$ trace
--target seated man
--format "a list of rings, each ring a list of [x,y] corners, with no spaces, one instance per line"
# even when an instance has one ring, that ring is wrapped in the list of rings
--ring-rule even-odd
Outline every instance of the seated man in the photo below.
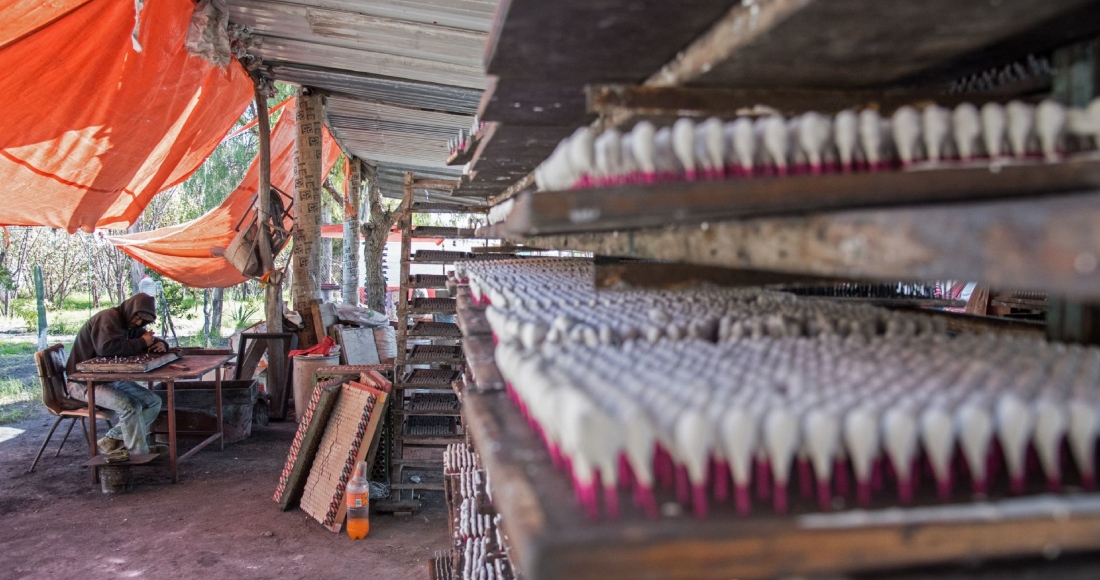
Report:
[[[77,373],[76,364],[98,357],[118,357],[138,355],[148,352],[164,352],[165,344],[144,327],[155,320],[155,298],[139,292],[118,306],[100,311],[87,321],[76,336],[67,364],[67,374]],[[128,380],[95,384],[95,405],[113,411],[117,422],[97,444],[105,454],[124,447],[132,454],[150,453],[147,437],[149,427],[157,417],[161,407],[160,398],[148,389]],[[67,387],[70,396],[86,402],[86,383],[69,382]]]

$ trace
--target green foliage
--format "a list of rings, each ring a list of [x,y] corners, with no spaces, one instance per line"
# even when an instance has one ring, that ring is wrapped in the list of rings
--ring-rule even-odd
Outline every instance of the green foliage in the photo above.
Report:
[[[24,298],[20,299],[16,299],[12,301],[12,315],[22,321],[26,329],[33,332],[37,329],[37,324],[38,316],[36,303],[33,298]]]
[[[9,269],[6,264],[0,264],[0,289],[7,291],[12,291],[16,289],[16,286],[13,274]]]
[[[229,313],[229,319],[233,324],[236,332],[250,325],[253,318],[259,314],[260,310],[260,305],[255,302],[246,302],[237,305],[237,308]]]
[[[83,324],[82,322],[78,324],[72,321],[67,320],[63,317],[61,312],[55,312],[52,316],[49,314],[47,315],[48,325],[48,333],[56,335],[70,335],[75,334],[79,331]]]
[[[151,277],[161,283],[163,288],[164,298],[167,303],[170,314],[175,318],[182,317],[190,319],[195,315],[191,311],[195,308],[202,290],[197,291],[180,283],[153,272]],[[162,310],[162,305],[158,304],[158,312]]]

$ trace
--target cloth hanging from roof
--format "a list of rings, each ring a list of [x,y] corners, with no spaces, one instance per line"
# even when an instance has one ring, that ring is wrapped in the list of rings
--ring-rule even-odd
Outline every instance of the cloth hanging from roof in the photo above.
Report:
[[[238,223],[243,230],[251,222],[259,178],[258,155],[251,164],[240,184],[220,206],[189,222],[152,231],[109,237],[110,241],[121,250],[151,269],[188,286],[209,288],[228,287],[244,282],[246,278],[223,257],[213,255],[211,249],[215,247],[224,249],[236,235]],[[294,185],[296,123],[293,102],[286,109],[271,132],[271,185],[288,194],[292,194]],[[322,169],[324,176],[330,172],[340,154],[340,150],[325,126],[323,130]],[[284,228],[290,229],[293,220],[284,221]],[[285,105],[285,103],[274,106],[273,111]]]
[[[223,68],[188,53],[183,44],[195,5],[189,0],[160,0],[145,3],[137,30],[142,52],[135,51],[131,36],[135,31],[134,0],[50,0],[38,6],[31,0],[0,0],[0,90],[6,99],[0,115],[0,225],[40,225],[66,229],[123,228],[134,222],[155,194],[184,180],[208,157],[253,98],[252,81],[237,61]]]

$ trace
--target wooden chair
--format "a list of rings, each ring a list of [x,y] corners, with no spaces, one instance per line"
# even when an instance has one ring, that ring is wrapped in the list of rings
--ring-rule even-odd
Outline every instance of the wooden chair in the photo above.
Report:
[[[48,432],[27,473],[33,472],[53,434],[63,419],[70,419],[70,423],[63,439],[55,455],[59,455],[74,425],[79,418],[87,440],[87,428],[85,423],[89,414],[86,403],[70,397],[66,390],[66,358],[63,344],[57,344],[35,354],[35,361],[41,383],[43,402],[49,412],[57,418]],[[95,416],[109,422],[107,411],[98,408]]]

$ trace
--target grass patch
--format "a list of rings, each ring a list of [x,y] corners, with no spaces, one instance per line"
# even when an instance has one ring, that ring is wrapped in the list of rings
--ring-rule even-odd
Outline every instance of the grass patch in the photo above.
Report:
[[[0,342],[0,356],[29,355],[33,355],[37,350],[37,345],[35,342],[27,341],[21,342]]]
[[[10,378],[2,378],[0,382],[0,425],[18,422],[30,416],[35,401],[40,395],[40,384],[29,380],[21,380]]]

